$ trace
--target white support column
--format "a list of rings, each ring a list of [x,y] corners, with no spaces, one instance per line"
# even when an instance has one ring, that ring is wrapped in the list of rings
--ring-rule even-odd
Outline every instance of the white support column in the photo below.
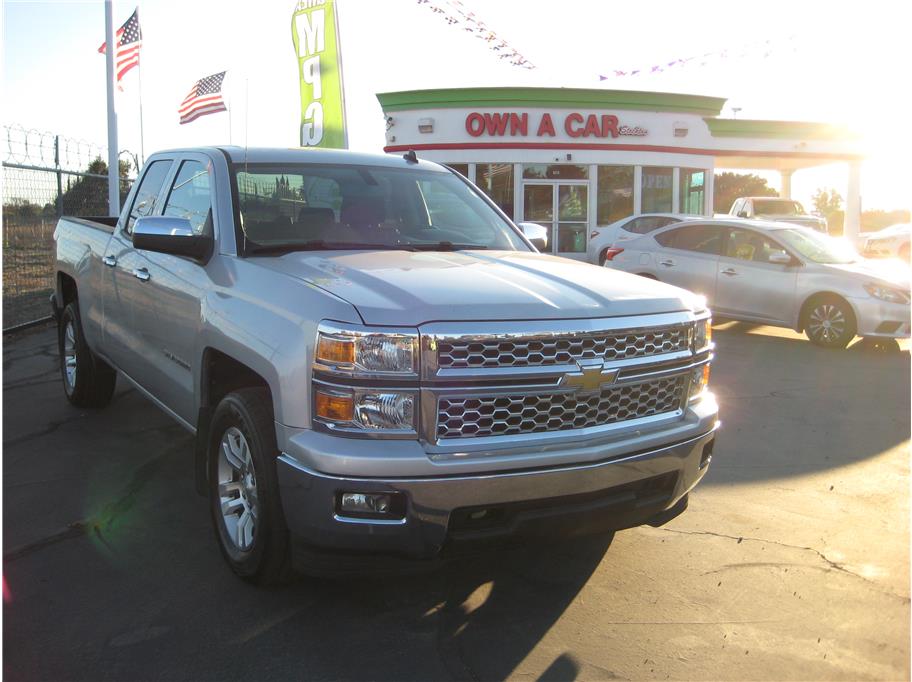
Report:
[[[852,243],[857,245],[860,230],[861,214],[861,197],[860,193],[861,179],[861,160],[848,161],[848,184],[846,197],[844,223],[844,237]]]
[[[633,199],[634,203],[633,210],[633,215],[638,215],[641,213],[642,197],[642,166],[636,165],[634,169]]]
[[[671,212],[676,213],[681,211],[680,184],[680,168],[676,166],[673,168],[672,183],[672,207]]]
[[[704,206],[703,215],[711,217],[714,215],[714,168],[705,169],[704,184]]]
[[[524,219],[524,203],[523,188],[522,167],[522,163],[514,163],[513,168],[514,204],[514,214],[513,216],[514,222],[522,222]]]
[[[789,169],[780,169],[781,185],[780,197],[784,199],[791,199],[791,181],[793,170]]]
[[[598,186],[597,182],[598,174],[598,166],[595,164],[589,164],[589,171],[588,196],[588,223],[586,237],[588,246],[589,233],[598,225],[598,218],[597,214],[598,208]]]

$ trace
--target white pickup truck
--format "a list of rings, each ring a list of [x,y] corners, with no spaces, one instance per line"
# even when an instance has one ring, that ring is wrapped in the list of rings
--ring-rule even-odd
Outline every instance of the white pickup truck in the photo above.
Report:
[[[293,566],[320,572],[338,566],[369,570],[383,557],[431,560],[486,541],[599,532],[665,521],[684,510],[689,492],[707,472],[717,426],[717,403],[706,387],[712,355],[709,313],[700,299],[686,291],[635,276],[540,254],[517,226],[468,181],[440,165],[405,157],[312,150],[243,149],[226,147],[164,151],[149,158],[118,219],[61,219],[55,232],[57,283],[52,302],[59,324],[60,368],[66,395],[78,407],[102,407],[111,400],[117,373],[196,436],[195,463],[198,490],[207,495],[221,552],[236,574],[257,583],[281,580]]]
[[[807,213],[800,202],[790,199],[784,199],[776,197],[741,197],[734,201],[728,215],[740,218],[757,219],[780,222],[786,222],[812,228],[825,234],[828,230],[828,225],[825,218]]]

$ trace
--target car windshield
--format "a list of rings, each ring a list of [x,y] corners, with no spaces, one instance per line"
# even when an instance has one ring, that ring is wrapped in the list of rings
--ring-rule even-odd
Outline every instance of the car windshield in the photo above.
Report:
[[[450,172],[412,168],[404,169],[348,165],[287,164],[283,165],[236,165],[235,170],[239,202],[239,215],[246,253],[280,253],[293,250],[358,249],[454,250],[461,249],[529,250],[527,245],[508,223],[463,181]]]
[[[807,228],[795,228],[774,231],[775,236],[804,258],[813,262],[825,264],[846,264],[858,261],[860,257],[851,245],[843,240],[831,237]]]
[[[803,215],[805,211],[799,202],[790,200],[754,200],[754,209],[755,215]]]

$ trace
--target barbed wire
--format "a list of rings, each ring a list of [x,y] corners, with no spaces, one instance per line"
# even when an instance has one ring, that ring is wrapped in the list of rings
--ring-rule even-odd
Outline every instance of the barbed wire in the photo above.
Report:
[[[3,138],[0,138],[1,153],[4,163],[38,166],[73,171],[85,171],[92,162],[99,158],[107,163],[107,147],[86,140],[63,136],[50,132],[27,127],[15,124],[3,124]],[[120,150],[118,157],[129,160],[133,175],[137,170],[137,156],[128,150]]]

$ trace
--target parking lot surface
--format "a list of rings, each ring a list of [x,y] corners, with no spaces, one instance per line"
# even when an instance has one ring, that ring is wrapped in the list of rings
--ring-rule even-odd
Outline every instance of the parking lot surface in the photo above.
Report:
[[[321,580],[303,578],[284,588],[259,589],[238,581],[223,563],[211,530],[206,502],[193,491],[192,438],[122,381],[112,405],[102,411],[76,410],[65,401],[57,371],[55,333],[49,327],[5,338],[3,388],[4,677],[8,680],[108,680],[361,679],[406,680],[741,679],[896,680],[909,678],[909,502],[910,366],[908,344],[883,350],[859,343],[844,352],[821,350],[792,332],[728,322],[716,326],[717,355],[711,383],[721,405],[723,423],[708,476],[692,495],[689,510],[666,526],[622,531],[608,549],[604,540],[538,546],[456,561],[437,572],[408,576]]]

